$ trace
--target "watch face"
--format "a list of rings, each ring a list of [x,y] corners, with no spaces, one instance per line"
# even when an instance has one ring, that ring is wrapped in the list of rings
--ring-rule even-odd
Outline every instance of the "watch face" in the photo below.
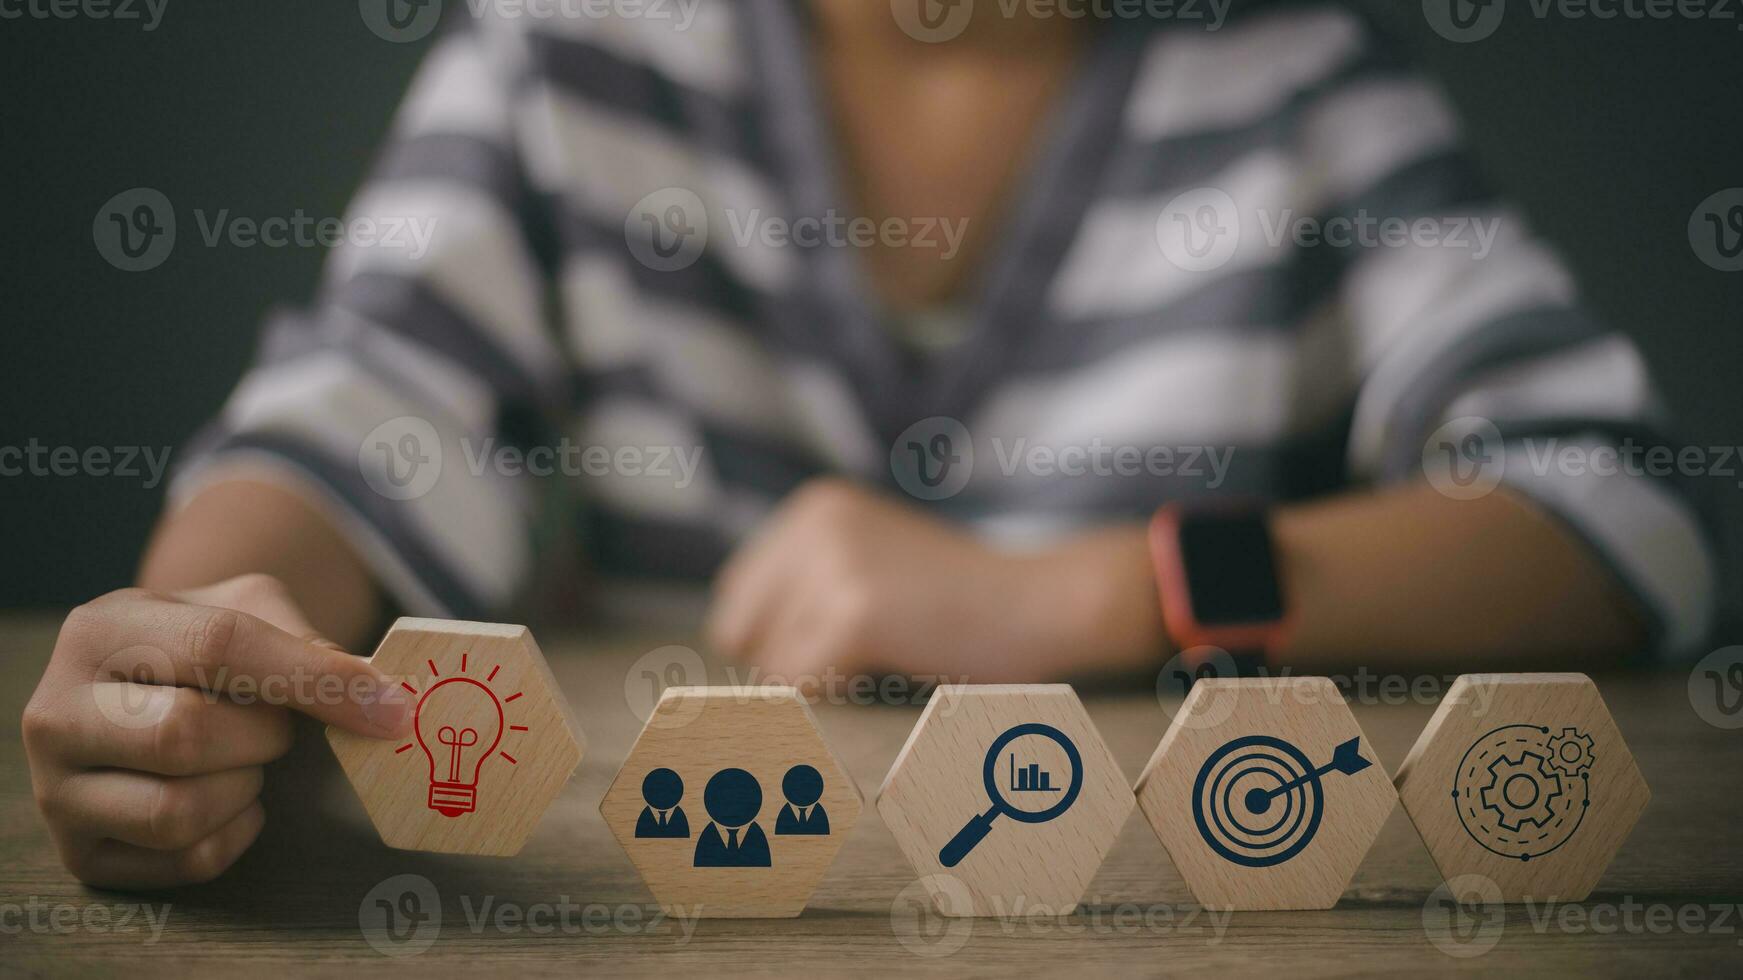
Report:
[[[1203,627],[1274,623],[1282,619],[1283,609],[1269,526],[1263,514],[1224,515],[1200,513],[1187,516],[1180,525],[1178,541],[1187,579],[1193,618]]]

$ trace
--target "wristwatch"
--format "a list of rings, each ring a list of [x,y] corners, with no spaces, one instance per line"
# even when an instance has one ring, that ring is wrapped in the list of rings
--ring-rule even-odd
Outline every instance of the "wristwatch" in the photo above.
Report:
[[[1184,658],[1206,660],[1222,651],[1232,657],[1243,675],[1257,672],[1279,653],[1288,634],[1289,618],[1267,511],[1262,507],[1170,504],[1157,510],[1150,524],[1149,539],[1165,630]]]

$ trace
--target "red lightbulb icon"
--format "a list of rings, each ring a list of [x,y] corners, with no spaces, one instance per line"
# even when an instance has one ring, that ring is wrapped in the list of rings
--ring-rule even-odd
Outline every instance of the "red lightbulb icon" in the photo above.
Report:
[[[467,677],[453,677],[438,682],[425,692],[418,703],[415,718],[416,738],[429,761],[428,807],[452,818],[475,810],[478,777],[482,765],[495,752],[503,731],[503,705],[487,685]],[[454,719],[485,719],[471,724],[457,723]]]
[[[504,705],[523,697],[519,691],[501,699],[490,686],[502,666],[494,665],[482,682],[465,675],[438,680],[421,694],[408,680],[400,682],[405,691],[419,698],[414,718],[416,741],[428,760],[429,785],[428,808],[451,818],[476,811],[478,775],[483,764],[494,755],[515,766],[519,761],[507,751],[497,751],[504,731]],[[466,675],[470,655],[461,653],[459,672]],[[507,731],[524,733],[529,730],[526,725],[507,725]],[[433,658],[426,662],[433,677],[441,677]],[[409,751],[414,743],[408,742],[395,749],[395,755]]]

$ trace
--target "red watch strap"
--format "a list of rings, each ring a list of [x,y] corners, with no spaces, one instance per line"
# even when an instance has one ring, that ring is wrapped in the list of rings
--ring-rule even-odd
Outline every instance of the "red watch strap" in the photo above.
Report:
[[[1189,572],[1180,542],[1180,529],[1184,514],[1182,506],[1176,503],[1158,507],[1149,525],[1148,539],[1165,631],[1177,649],[1190,656],[1197,647],[1214,647],[1237,658],[1256,656],[1268,663],[1281,648],[1287,631],[1287,617],[1273,622],[1230,625],[1203,624],[1197,619],[1192,606]],[[1201,660],[1215,655],[1215,650],[1205,650]]]

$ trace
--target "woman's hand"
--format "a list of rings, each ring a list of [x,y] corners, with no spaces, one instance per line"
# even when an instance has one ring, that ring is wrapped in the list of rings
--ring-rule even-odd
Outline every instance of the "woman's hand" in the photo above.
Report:
[[[320,638],[276,579],[250,574],[172,596],[134,588],[111,593],[73,610],[63,626],[47,670],[23,715],[23,733],[35,794],[65,866],[82,881],[102,887],[149,888],[208,881],[227,869],[256,838],[265,820],[259,797],[265,764],[286,753],[292,742],[292,710],[367,736],[400,736],[410,725],[411,703],[367,663]]]
[[[813,684],[827,670],[927,675],[969,682],[1037,682],[1090,672],[1160,665],[1167,657],[1143,529],[1119,528],[1087,534],[1041,552],[1002,552],[947,524],[842,481],[823,479],[797,490],[754,538],[744,544],[719,576],[707,627],[709,641],[725,655],[754,663],[769,677]]]

